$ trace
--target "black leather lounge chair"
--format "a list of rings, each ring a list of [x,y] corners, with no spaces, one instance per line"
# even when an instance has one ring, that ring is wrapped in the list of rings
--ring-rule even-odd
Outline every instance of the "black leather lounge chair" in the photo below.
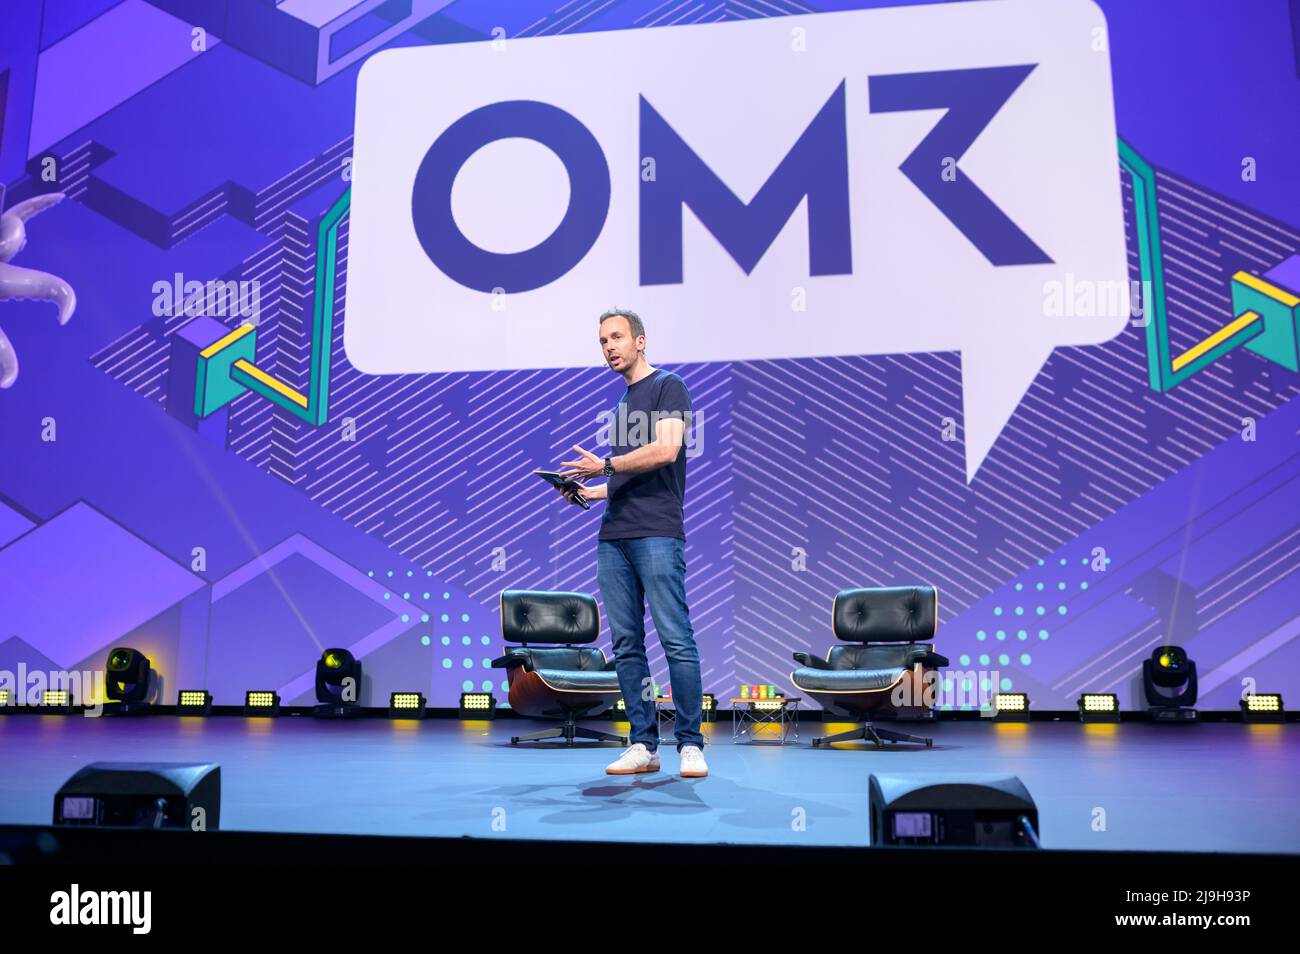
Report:
[[[948,665],[948,659],[934,652],[934,643],[920,642],[934,637],[937,619],[937,591],[931,586],[845,589],[834,598],[831,615],[832,631],[843,644],[832,646],[825,660],[808,653],[793,653],[794,659],[803,665],[791,673],[791,683],[830,712],[864,724],[857,729],[812,740],[814,746],[865,739],[882,748],[885,741],[933,744],[931,739],[877,727],[873,721],[930,719],[934,716],[923,693],[925,673]],[[895,702],[898,689],[902,690],[903,705]]]
[[[577,726],[577,719],[591,718],[609,709],[622,694],[613,662],[599,649],[582,645],[597,640],[601,621],[595,598],[583,593],[507,590],[501,594],[500,610],[503,641],[520,645],[510,647],[504,656],[493,661],[491,667],[507,669],[510,705],[516,712],[530,717],[563,719],[562,726],[510,739],[512,744],[561,737],[572,747],[576,738],[630,744],[626,737]]]

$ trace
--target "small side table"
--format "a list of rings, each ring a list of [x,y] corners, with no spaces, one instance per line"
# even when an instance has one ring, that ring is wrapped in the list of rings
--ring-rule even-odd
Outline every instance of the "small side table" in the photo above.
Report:
[[[659,696],[655,698],[656,728],[660,743],[675,742],[675,710],[672,697]]]
[[[774,741],[778,744],[784,744],[791,735],[797,740],[798,704],[802,697],[779,697],[768,699],[737,698],[730,698],[733,727],[733,744],[743,735],[748,735],[748,742]],[[767,739],[756,737],[756,733],[764,733],[769,726],[778,730],[772,734],[777,737]]]

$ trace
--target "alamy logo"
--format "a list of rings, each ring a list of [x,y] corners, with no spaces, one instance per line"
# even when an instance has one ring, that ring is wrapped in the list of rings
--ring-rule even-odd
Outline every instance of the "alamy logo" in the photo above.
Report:
[[[704,431],[704,411],[680,411],[660,412],[629,411],[625,405],[619,405],[618,412],[602,411],[597,416],[598,429],[597,442],[607,447],[640,447],[655,441],[658,421],[669,418],[682,420],[685,425],[683,443],[688,458],[694,458],[703,453]]]
[[[176,272],[171,282],[161,280],[154,283],[152,289],[154,296],[151,309],[155,316],[178,316],[195,317],[204,316],[218,318],[240,317],[249,319],[256,325],[260,315],[260,281],[211,280],[206,282],[185,279],[183,273]]]
[[[7,693],[8,705],[39,707],[49,703],[48,693],[65,693],[68,705],[83,708],[83,714],[88,717],[97,717],[103,712],[103,701],[106,697],[106,673],[102,670],[29,670],[24,662],[20,662],[16,671],[0,670],[0,692]]]
[[[50,923],[56,925],[130,925],[134,934],[149,934],[151,927],[151,891],[82,891],[77,883],[73,883],[68,891],[56,891],[51,896]]]
[[[917,665],[915,678],[898,682],[891,691],[891,701],[898,707],[915,707],[961,709],[978,709],[985,718],[996,714],[993,704],[1002,681],[1001,673],[997,670],[961,670],[941,672],[937,670],[922,671]]]

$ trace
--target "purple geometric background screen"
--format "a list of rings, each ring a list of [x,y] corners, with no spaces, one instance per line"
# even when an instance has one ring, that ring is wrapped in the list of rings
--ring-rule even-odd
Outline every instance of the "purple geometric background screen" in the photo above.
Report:
[[[0,300],[0,323],[21,359],[21,376],[0,398],[0,668],[98,668],[112,644],[146,649],[162,675],[168,703],[177,688],[210,688],[219,703],[239,703],[244,689],[278,688],[286,702],[310,701],[313,663],[324,646],[350,646],[366,666],[362,701],[381,706],[391,690],[419,689],[444,706],[465,689],[501,691],[498,592],[509,587],[596,591],[593,514],[561,507],[527,471],[559,461],[572,444],[594,445],[597,415],[615,403],[623,385],[605,369],[370,377],[348,365],[338,325],[332,348],[331,424],[316,429],[251,393],[234,400],[221,435],[193,430],[165,412],[169,342],[186,318],[153,315],[153,283],[181,275],[261,282],[258,365],[295,387],[307,387],[317,222],[345,187],[338,170],[351,149],[356,69],[375,48],[486,39],[498,25],[511,37],[716,21],[894,4],[627,0],[465,0],[369,8],[345,58],[316,60],[300,29],[268,3],[255,30],[237,4],[200,0],[22,0],[6,6],[0,40],[0,176],[9,204],[54,187],[41,177],[49,159],[69,199],[31,222],[20,264],[63,276],[78,292],[76,317],[60,328],[47,304]],[[1144,332],[1131,327],[1105,346],[1056,351],[969,486],[960,441],[937,440],[943,418],[961,421],[960,356],[946,353],[677,366],[706,422],[706,453],[689,463],[687,519],[688,593],[709,692],[730,693],[737,683],[772,682],[789,692],[790,651],[827,648],[830,600],[841,587],[930,582],[941,591],[938,642],[956,669],[998,671],[1001,687],[1028,692],[1037,707],[1070,708],[1080,691],[1118,691],[1126,707],[1140,705],[1140,662],[1162,641],[1184,645],[1198,664],[1203,707],[1233,709],[1248,678],[1262,691],[1299,691],[1300,379],[1243,348],[1163,395],[1148,388]],[[1172,350],[1183,351],[1230,319],[1229,277],[1241,268],[1261,274],[1300,249],[1300,126],[1275,121],[1300,103],[1300,72],[1287,2],[1264,0],[1250,16],[1211,0],[1106,0],[1120,134],[1156,166]],[[341,229],[335,302],[341,310],[347,258],[347,224]],[[1138,277],[1131,186],[1127,181],[1132,277]],[[668,675],[651,627],[648,647],[657,680]],[[356,420],[357,440],[338,441],[335,420]],[[1249,182],[1240,172],[1247,155],[1259,171]]]

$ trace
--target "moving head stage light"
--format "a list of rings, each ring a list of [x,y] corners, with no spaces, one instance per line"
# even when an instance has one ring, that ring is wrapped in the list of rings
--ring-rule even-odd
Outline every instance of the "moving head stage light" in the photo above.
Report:
[[[1143,662],[1143,684],[1149,713],[1153,721],[1188,723],[1197,721],[1197,712],[1193,707],[1197,698],[1197,676],[1195,662],[1189,659],[1185,650],[1177,646],[1163,646],[1155,649],[1150,658]]]
[[[110,652],[106,664],[106,683],[105,690],[107,701],[117,703],[116,712],[123,714],[142,714],[151,711],[149,702],[151,665],[149,659],[138,650],[127,647],[117,647]]]
[[[318,704],[312,712],[316,717],[335,718],[356,716],[362,711],[359,702],[362,671],[361,663],[347,649],[331,648],[325,650],[317,662],[315,688]]]

